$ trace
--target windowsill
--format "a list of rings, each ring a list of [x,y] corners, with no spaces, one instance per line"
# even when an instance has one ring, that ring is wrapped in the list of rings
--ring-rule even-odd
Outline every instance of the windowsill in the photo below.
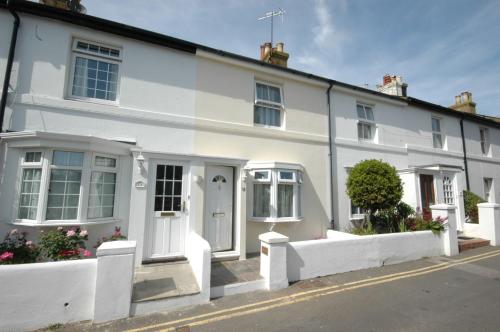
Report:
[[[27,221],[16,221],[8,222],[9,224],[18,226],[35,227],[39,227],[70,226],[81,226],[100,225],[121,222],[121,219],[104,219],[106,220],[92,221],[81,221],[59,222],[42,222],[42,223]]]
[[[114,101],[110,100],[96,98],[82,97],[70,95],[66,95],[65,99],[71,101],[84,102],[94,104],[99,104],[103,105],[119,107],[120,106],[118,98]]]
[[[296,222],[300,222],[304,220],[304,218],[303,217],[295,218],[261,218],[252,217],[248,218],[248,221],[266,223],[283,223]]]

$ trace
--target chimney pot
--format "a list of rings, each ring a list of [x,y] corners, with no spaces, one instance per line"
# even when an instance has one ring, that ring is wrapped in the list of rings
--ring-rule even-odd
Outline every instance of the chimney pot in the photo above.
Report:
[[[280,42],[281,43],[277,43],[277,51],[280,52],[284,52],[284,43]]]
[[[388,74],[387,74],[383,76],[383,85],[385,85],[391,82],[391,76]]]

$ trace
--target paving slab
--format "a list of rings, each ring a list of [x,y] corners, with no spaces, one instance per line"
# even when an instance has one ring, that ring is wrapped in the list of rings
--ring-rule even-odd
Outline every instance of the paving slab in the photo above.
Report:
[[[246,260],[229,260],[212,262],[211,273],[211,287],[215,287],[220,286],[237,283],[252,281],[261,279],[260,272],[260,254],[249,254]]]

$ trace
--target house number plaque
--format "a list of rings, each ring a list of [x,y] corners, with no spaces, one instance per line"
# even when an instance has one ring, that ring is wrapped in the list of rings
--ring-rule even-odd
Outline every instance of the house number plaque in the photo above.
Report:
[[[261,253],[267,256],[268,254],[268,248],[264,246],[261,246]]]

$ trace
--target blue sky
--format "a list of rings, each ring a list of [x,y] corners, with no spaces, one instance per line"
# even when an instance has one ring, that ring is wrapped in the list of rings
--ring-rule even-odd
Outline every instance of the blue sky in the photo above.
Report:
[[[82,0],[89,14],[151,30],[216,48],[256,58],[259,54],[259,45],[270,38],[270,24],[256,19],[272,9],[283,8],[286,12],[283,24],[279,18],[275,25],[275,41],[284,41],[286,51],[290,53],[289,67],[324,76],[349,83],[373,88],[380,83],[385,73],[401,75],[409,85],[408,92],[411,96],[447,106],[453,103],[454,96],[462,91],[471,91],[479,113],[500,116],[500,0],[338,0],[170,0]]]

